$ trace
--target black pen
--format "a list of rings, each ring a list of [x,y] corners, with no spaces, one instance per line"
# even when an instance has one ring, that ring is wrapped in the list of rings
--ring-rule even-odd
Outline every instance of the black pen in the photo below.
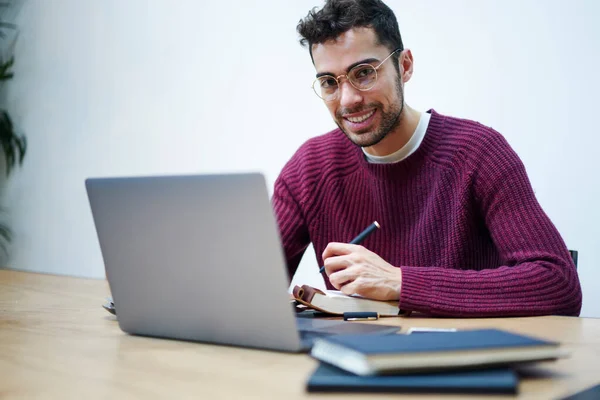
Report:
[[[379,222],[375,221],[370,225],[362,232],[349,243],[352,244],[359,244],[367,238],[371,233],[380,228]],[[323,266],[319,269],[319,273],[323,273],[325,271],[325,267]]]
[[[379,314],[376,312],[343,312],[343,317],[345,321],[366,320],[375,320],[379,319]]]

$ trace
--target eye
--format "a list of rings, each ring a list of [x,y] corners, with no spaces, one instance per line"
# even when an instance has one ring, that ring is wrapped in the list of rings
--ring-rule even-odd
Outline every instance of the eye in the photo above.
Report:
[[[354,86],[360,90],[367,90],[373,87],[377,78],[377,74],[375,69],[370,65],[366,64],[364,65],[360,65],[354,68],[350,73],[349,78]]]
[[[324,76],[320,78],[319,79],[320,85],[322,89],[329,89],[336,88],[337,86],[337,81],[331,76]]]
[[[368,65],[363,65],[365,66],[358,66],[354,71],[353,69],[353,74],[356,79],[367,79],[375,75],[375,70],[372,66]]]

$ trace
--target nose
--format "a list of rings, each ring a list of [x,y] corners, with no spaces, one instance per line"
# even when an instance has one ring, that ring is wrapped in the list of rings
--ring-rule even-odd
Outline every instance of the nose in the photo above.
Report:
[[[339,91],[339,96],[340,106],[344,108],[350,108],[355,105],[363,101],[362,92],[355,88],[348,80],[344,80],[340,85],[338,89]]]

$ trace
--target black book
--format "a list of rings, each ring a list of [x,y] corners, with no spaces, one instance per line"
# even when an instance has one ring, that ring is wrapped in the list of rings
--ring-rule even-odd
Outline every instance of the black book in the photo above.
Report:
[[[509,368],[465,371],[393,375],[369,376],[358,376],[322,362],[309,378],[306,387],[308,392],[368,392],[391,393],[441,393],[514,394],[518,393],[518,379],[516,373]]]
[[[481,329],[442,333],[424,333],[416,335],[383,335],[375,337],[364,335],[338,335],[317,339],[311,351],[313,357],[347,371],[361,376],[434,371],[499,367],[510,367],[518,364],[557,359],[568,355],[558,343],[496,329]]]

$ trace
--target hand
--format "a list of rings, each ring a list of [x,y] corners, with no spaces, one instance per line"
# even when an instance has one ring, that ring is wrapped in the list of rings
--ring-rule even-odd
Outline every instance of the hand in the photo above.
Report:
[[[355,294],[368,298],[378,300],[398,300],[400,296],[402,277],[400,268],[395,267],[388,263],[376,254],[359,245],[332,242],[328,244],[323,253],[324,267],[331,283],[335,288],[348,295]]]

